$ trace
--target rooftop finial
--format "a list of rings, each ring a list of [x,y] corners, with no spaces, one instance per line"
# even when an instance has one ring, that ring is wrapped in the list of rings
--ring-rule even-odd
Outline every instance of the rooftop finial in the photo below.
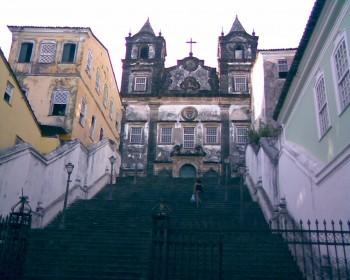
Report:
[[[255,36],[255,31],[253,27],[253,30],[252,35]]]
[[[161,29],[159,32],[159,37],[163,36],[162,35]]]
[[[223,25],[222,27],[221,36],[225,36],[224,35]]]
[[[230,32],[246,32],[239,20],[237,14],[236,17],[232,26]]]
[[[148,17],[145,23],[141,29],[140,29],[139,33],[143,32],[145,33],[149,33],[155,36],[153,29],[151,26],[149,19],[149,17]]]
[[[131,29],[129,29],[129,33],[128,34],[130,38],[132,34],[131,32]]]

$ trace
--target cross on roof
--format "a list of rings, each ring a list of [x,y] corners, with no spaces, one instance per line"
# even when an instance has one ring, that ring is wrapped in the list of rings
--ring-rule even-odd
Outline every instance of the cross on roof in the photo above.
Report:
[[[188,40],[186,43],[190,44],[190,51],[189,55],[192,56],[193,56],[192,47],[193,43],[194,44],[198,42],[192,40],[192,39],[191,37],[189,42]]]

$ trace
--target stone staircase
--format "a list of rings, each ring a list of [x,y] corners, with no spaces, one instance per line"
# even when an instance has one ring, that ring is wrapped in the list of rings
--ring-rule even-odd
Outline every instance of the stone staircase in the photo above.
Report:
[[[224,233],[223,248],[223,279],[257,279],[294,280],[303,279],[286,246],[278,235],[270,233],[258,205],[251,200],[245,187],[240,190],[239,185],[233,181],[226,187],[218,184],[216,180],[204,180],[203,204],[197,209],[190,201],[193,183],[193,179],[159,178],[138,178],[135,185],[132,178],[118,178],[117,185],[108,185],[91,200],[80,200],[71,205],[66,214],[65,229],[60,229],[60,216],[44,229],[35,229],[31,230],[27,259],[25,266],[24,280],[142,280],[148,279],[151,250],[152,232],[152,210],[160,200],[164,201],[170,209],[170,219],[173,224],[179,223],[183,227],[192,228],[194,224],[200,224],[205,228]],[[170,275],[169,279],[185,280]]]

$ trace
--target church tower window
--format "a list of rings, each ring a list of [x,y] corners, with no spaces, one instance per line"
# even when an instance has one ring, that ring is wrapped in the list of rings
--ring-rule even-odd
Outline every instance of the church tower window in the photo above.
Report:
[[[194,148],[195,144],[195,128],[193,127],[184,127],[183,132],[183,147],[189,149]]]
[[[131,127],[130,130],[130,143],[133,144],[142,144],[142,127]]]
[[[140,49],[140,58],[143,59],[148,59],[149,57],[149,48],[146,44],[146,46],[142,46]]]
[[[147,79],[146,77],[135,77],[134,86],[134,91],[144,91],[142,92],[146,91]]]
[[[244,75],[237,75],[233,77],[234,83],[234,92],[247,92],[247,77]]]
[[[160,131],[160,143],[163,144],[171,144],[172,142],[172,128],[170,127],[162,127]]]
[[[235,53],[235,59],[243,59],[244,57],[244,50],[242,46],[240,45],[238,45],[235,49],[234,55]]]

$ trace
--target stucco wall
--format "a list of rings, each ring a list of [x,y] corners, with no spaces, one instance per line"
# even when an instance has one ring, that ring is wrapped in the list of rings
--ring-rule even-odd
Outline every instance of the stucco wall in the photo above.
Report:
[[[77,141],[69,142],[46,156],[41,156],[32,148],[26,144],[21,144],[1,153],[0,156],[0,214],[7,214],[13,205],[17,202],[22,190],[25,195],[29,197],[30,205],[34,211],[41,207],[43,208],[43,224],[47,224],[62,208],[67,179],[67,173],[64,166],[69,162],[74,163],[74,169],[71,176],[69,203],[79,198],[88,198],[92,196],[104,186],[110,180],[110,166],[109,157],[112,155],[116,156],[117,160],[115,165],[114,174],[119,174],[120,160],[119,154],[115,152],[115,148],[108,140],[104,140],[88,149],[87,149]]]

